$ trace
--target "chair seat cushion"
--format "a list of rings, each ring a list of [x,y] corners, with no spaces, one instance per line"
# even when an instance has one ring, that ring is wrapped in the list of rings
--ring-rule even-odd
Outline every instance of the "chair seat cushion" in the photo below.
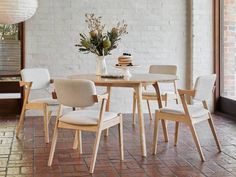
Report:
[[[90,110],[79,110],[77,111],[72,111],[63,115],[59,120],[66,123],[80,125],[96,125],[98,124],[99,116],[100,111]],[[103,121],[107,121],[117,117],[118,115],[118,113],[110,112],[105,112]]]
[[[58,99],[46,98],[38,98],[40,99],[36,99],[30,100],[30,103],[47,103],[49,105],[59,105],[58,101],[56,100]]]
[[[195,105],[188,105],[188,107],[190,115],[192,118],[196,118],[204,116],[208,114],[210,112],[201,105],[197,105],[197,104]],[[160,109],[160,112],[173,114],[184,115],[185,115],[185,113],[182,105],[175,105],[166,107]]]

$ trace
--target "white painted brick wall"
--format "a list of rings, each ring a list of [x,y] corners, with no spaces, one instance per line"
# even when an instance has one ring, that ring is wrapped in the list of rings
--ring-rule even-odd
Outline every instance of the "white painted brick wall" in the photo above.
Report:
[[[51,74],[52,78],[65,77],[72,74],[91,73],[95,73],[95,56],[91,54],[85,55],[78,52],[74,45],[79,41],[79,32],[88,32],[87,27],[84,21],[84,13],[93,13],[103,17],[103,22],[107,24],[106,28],[108,29],[115,25],[117,21],[124,19],[128,25],[128,30],[129,34],[123,37],[118,49],[114,50],[111,56],[107,57],[108,72],[114,72],[114,66],[117,61],[117,57],[124,52],[131,52],[134,58],[134,63],[143,66],[133,72],[137,73],[142,72],[147,72],[150,64],[177,64],[180,80],[178,84],[183,89],[186,85],[186,64],[188,59],[186,53],[187,44],[186,33],[188,26],[186,19],[187,5],[186,0],[121,0],[117,1],[105,0],[39,0],[39,6],[38,10],[33,18],[26,22],[26,67],[41,67],[48,68]],[[125,112],[131,112],[132,105],[131,90],[129,89],[114,88],[112,93],[111,110]],[[199,40],[198,44],[203,43],[200,41],[204,39],[205,47],[195,44],[196,47],[194,59],[198,60],[193,64],[197,66],[193,73],[203,72],[196,68],[200,65],[203,69],[204,60],[211,56],[205,48],[212,41],[204,30],[209,30],[210,27],[197,28],[203,32],[199,31]],[[211,12],[204,12],[204,8],[197,6],[200,10],[195,12],[199,18],[206,14],[208,20]],[[205,26],[210,24],[207,20],[202,22]],[[207,9],[210,3],[205,3]],[[202,33],[208,38],[200,36]]]

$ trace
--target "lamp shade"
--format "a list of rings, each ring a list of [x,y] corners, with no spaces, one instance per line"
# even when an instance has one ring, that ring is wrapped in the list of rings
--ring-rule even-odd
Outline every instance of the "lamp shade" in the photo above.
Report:
[[[13,24],[17,23],[22,22],[32,17],[36,11],[38,4],[37,0],[0,0],[0,24]]]

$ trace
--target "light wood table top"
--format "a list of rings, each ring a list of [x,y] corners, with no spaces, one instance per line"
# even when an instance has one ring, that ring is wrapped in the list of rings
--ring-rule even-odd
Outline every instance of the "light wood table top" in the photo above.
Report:
[[[101,76],[97,76],[94,74],[87,74],[73,75],[68,77],[71,79],[87,79],[92,81],[96,84],[102,85],[105,84],[105,85],[112,84],[134,84],[141,84],[139,83],[146,84],[152,84],[156,82],[166,82],[176,80],[179,78],[176,76],[164,74],[152,74],[146,73],[148,74],[132,74],[132,76],[127,79],[127,78],[122,79],[106,78],[101,78]]]

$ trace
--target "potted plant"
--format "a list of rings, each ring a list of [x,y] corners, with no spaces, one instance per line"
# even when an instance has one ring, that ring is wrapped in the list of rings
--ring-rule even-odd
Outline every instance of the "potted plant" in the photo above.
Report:
[[[85,14],[85,22],[87,23],[89,31],[89,34],[86,34],[80,33],[80,40],[79,44],[77,44],[74,46],[79,47],[79,51],[86,54],[91,53],[95,54],[97,56],[96,59],[97,63],[96,68],[96,75],[100,75],[107,74],[106,64],[105,60],[105,56],[110,55],[111,55],[111,51],[116,48],[117,48],[118,44],[118,41],[121,40],[121,36],[128,33],[126,32],[127,26],[128,25],[123,22],[125,21],[119,22],[117,23],[115,27],[113,27],[110,31],[104,32],[105,26],[101,21],[102,17],[97,17],[93,14]]]

